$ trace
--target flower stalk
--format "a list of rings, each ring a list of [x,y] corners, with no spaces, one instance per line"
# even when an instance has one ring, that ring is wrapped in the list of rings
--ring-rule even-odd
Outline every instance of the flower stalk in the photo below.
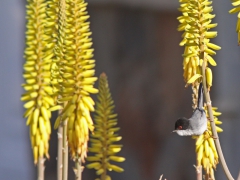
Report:
[[[73,161],[75,161],[75,167],[74,171],[75,175],[75,180],[81,180],[82,178],[82,173],[81,160],[78,158],[77,158]]]
[[[63,161],[67,158],[67,145],[70,149],[71,158],[76,162],[84,162],[87,150],[87,144],[89,137],[89,130],[93,131],[94,128],[91,116],[90,115],[90,111],[94,111],[94,102],[89,94],[99,93],[97,89],[93,87],[94,83],[97,79],[94,75],[95,60],[93,58],[92,40],[90,37],[91,34],[87,20],[89,17],[86,10],[87,3],[83,0],[60,0],[59,8],[58,27],[58,37],[57,44],[55,48],[55,53],[56,57],[53,61],[52,70],[52,83],[54,87],[55,93],[58,97],[57,101],[60,105],[55,106],[56,109],[62,106],[63,108],[56,121],[54,127],[58,128],[59,124],[63,123]],[[75,173],[78,180],[81,176],[81,166],[76,168],[79,172]],[[68,163],[63,162],[63,174],[66,174],[64,169]]]
[[[202,173],[202,166],[194,166],[196,170],[196,179],[198,180],[202,180],[202,176],[203,178]]]
[[[66,120],[62,122],[63,126],[63,141],[62,156],[63,163],[62,178],[63,180],[67,180],[68,178],[68,149],[67,134],[67,122]]]
[[[210,118],[210,122],[212,131],[215,144],[220,160],[221,164],[225,174],[228,179],[229,180],[234,180],[229,170],[224,157],[221,147],[218,135],[216,128],[216,126],[214,122],[214,118],[212,108],[210,96],[209,91],[208,92],[206,83],[205,66],[206,68],[205,62],[202,67],[203,83],[204,93],[205,99],[207,103],[207,106],[208,114]]]
[[[59,20],[59,13],[60,0],[49,0],[45,2],[47,3],[46,16],[47,22],[45,25],[46,29],[45,34],[46,34],[48,38],[47,39],[48,44],[51,45],[48,50],[50,51],[54,54],[52,59],[56,59],[56,57],[54,51],[57,45],[58,30]],[[63,127],[62,123],[61,123],[58,129],[57,136],[58,134],[58,147],[57,166],[57,180],[62,180],[63,158],[62,160],[63,138]],[[53,93],[52,96],[55,101],[55,104],[57,104],[56,100],[57,94],[58,89],[54,85],[53,76],[54,72],[53,70],[56,65],[52,60],[51,65],[51,85]],[[57,110],[61,106],[54,106],[56,107],[51,110]],[[60,109],[58,113],[61,113]]]
[[[45,159],[40,157],[39,156],[38,165],[38,178],[36,179],[40,180],[44,180],[44,172],[45,168],[44,165]]]
[[[62,180],[62,176],[63,162],[62,157],[63,141],[63,127],[62,123],[61,123],[58,128],[58,134],[57,132],[58,138],[58,149],[57,164],[57,180]]]

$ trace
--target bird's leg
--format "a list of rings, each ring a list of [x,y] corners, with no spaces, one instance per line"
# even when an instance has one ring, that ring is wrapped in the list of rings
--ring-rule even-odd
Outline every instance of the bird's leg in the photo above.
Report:
[[[208,117],[207,119],[211,122],[214,122]]]

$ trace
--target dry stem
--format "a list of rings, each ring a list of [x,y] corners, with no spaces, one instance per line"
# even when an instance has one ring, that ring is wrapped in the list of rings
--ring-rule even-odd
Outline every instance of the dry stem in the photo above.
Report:
[[[163,174],[161,175],[159,180],[162,180]],[[168,179],[163,179],[166,180]]]
[[[81,160],[78,158],[76,158],[75,163],[74,174],[75,172],[75,180],[81,180],[82,178],[82,173]]]
[[[63,134],[63,126],[61,122],[58,129],[58,134],[57,132],[58,138],[58,150],[57,165],[57,178],[58,180],[62,180],[62,170],[63,166],[62,161],[62,156],[63,140],[62,136]]]
[[[237,180],[240,180],[240,171],[237,178]]]
[[[206,76],[205,74],[206,64],[204,56],[203,59],[202,72],[203,82],[204,94],[207,105],[209,117],[210,117],[210,121],[211,127],[215,142],[216,147],[220,160],[222,167],[228,180],[234,180],[229,170],[225,161],[223,153],[221,147],[218,135],[217,133],[213,115],[211,102],[210,95],[206,85]]]
[[[62,176],[63,180],[67,180],[68,178],[68,150],[67,135],[67,120],[63,121],[63,146],[62,151],[63,165]]]
[[[45,168],[44,165],[45,159],[42,157],[43,158],[39,157],[38,162],[38,180],[44,180],[44,172]]]
[[[196,179],[198,180],[202,180],[202,166],[201,165],[199,166],[195,166],[194,164],[194,166],[196,170]]]
[[[210,178],[208,174],[206,172],[205,176],[205,180],[210,180]]]

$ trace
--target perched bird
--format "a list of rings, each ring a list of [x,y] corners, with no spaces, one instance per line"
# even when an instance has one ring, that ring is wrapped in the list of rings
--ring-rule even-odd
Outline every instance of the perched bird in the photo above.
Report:
[[[192,117],[188,119],[184,117],[177,120],[175,124],[175,130],[172,132],[176,132],[178,135],[183,136],[201,135],[202,134],[207,130],[207,119],[205,111],[203,108],[203,90],[202,83],[200,83],[198,93],[198,105],[196,109],[194,111]]]

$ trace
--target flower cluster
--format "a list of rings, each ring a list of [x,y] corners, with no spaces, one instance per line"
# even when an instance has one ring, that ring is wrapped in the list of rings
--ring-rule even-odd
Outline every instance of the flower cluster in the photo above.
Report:
[[[48,34],[45,34],[46,30],[45,25],[47,23],[46,18],[46,9],[47,5],[44,0],[27,0],[28,4],[26,6],[27,19],[26,42],[26,46],[24,54],[26,61],[24,65],[24,72],[23,76],[25,79],[26,83],[22,85],[26,92],[22,95],[21,100],[24,101],[28,101],[23,105],[26,109],[24,116],[27,120],[27,123],[30,127],[30,138],[34,156],[34,160],[35,164],[38,162],[38,158],[44,156],[49,157],[48,153],[49,145],[48,141],[50,137],[51,129],[50,121],[51,115],[49,108],[54,105],[54,101],[52,97],[52,89],[50,85],[50,73],[51,59],[53,55],[53,51],[51,51],[52,43],[47,42]]]
[[[95,68],[95,60],[93,58],[92,40],[90,37],[91,33],[89,29],[89,22],[87,22],[88,17],[86,9],[87,4],[82,0],[60,0],[58,22],[58,36],[57,45],[55,49],[56,58],[54,59],[54,63],[52,67],[52,83],[56,90],[55,94],[57,94],[58,98],[57,102],[62,104],[63,108],[55,123],[55,129],[59,126],[60,122],[67,121],[67,129],[68,145],[70,147],[72,158],[80,157],[83,162],[85,158],[87,150],[87,144],[89,137],[89,130],[93,131],[94,128],[92,119],[90,115],[90,111],[94,111],[94,102],[90,96],[91,93],[98,93],[98,90],[93,87],[93,85],[97,78],[93,77],[95,73],[94,66]]]
[[[234,8],[229,11],[230,14],[231,12],[231,14],[239,12],[238,15],[238,19],[236,27],[236,31],[238,34],[238,44],[240,44],[240,11],[239,13],[240,9],[240,0],[230,0],[232,1],[232,5],[235,6]]]
[[[183,76],[185,81],[187,85],[192,84],[193,92],[193,108],[195,109],[197,105],[198,87],[199,83],[203,81],[203,72],[206,76],[206,83],[209,91],[212,84],[213,78],[212,71],[209,65],[215,66],[217,65],[215,61],[212,56],[216,54],[215,50],[219,50],[222,48],[217,45],[210,42],[210,38],[211,39],[217,36],[217,31],[209,31],[218,25],[211,22],[215,15],[211,14],[213,10],[212,5],[211,7],[212,2],[208,0],[179,0],[180,4],[179,10],[182,12],[182,16],[178,17],[180,24],[178,28],[179,31],[184,31],[182,35],[182,41],[180,42],[180,46],[185,46],[183,57],[183,69],[184,71]],[[214,170],[218,162],[218,156],[212,135],[211,127],[208,121],[208,127],[206,132],[200,136],[192,137],[196,139],[197,166],[203,166],[206,173],[214,180]],[[215,112],[216,108],[212,108],[214,115],[214,120],[216,124],[220,124],[216,117],[220,113]],[[218,132],[222,131],[222,128],[217,127]],[[206,107],[205,110],[208,118],[208,113]]]
[[[182,16],[178,17],[179,22],[181,23],[178,28],[179,31],[185,31],[182,35],[183,40],[180,42],[180,46],[185,46],[183,57],[183,69],[184,71],[183,76],[186,83],[189,84],[195,83],[202,76],[201,67],[204,61],[206,65],[211,64],[212,66],[216,66],[216,61],[211,57],[216,54],[215,50],[219,50],[220,48],[219,46],[212,43],[210,43],[210,39],[217,36],[217,31],[208,31],[218,25],[216,24],[212,24],[212,19],[216,16],[210,13],[213,11],[211,4],[213,2],[206,0],[180,0],[181,5],[179,9],[182,13]],[[207,83],[210,89],[212,83],[212,72],[210,68],[206,68]]]
[[[114,143],[120,141],[122,137],[116,133],[121,128],[116,127],[117,123],[117,115],[113,111],[114,107],[114,103],[111,97],[111,94],[108,85],[107,77],[103,72],[99,79],[99,88],[98,101],[96,109],[96,114],[94,118],[95,124],[95,130],[93,134],[90,139],[91,145],[89,149],[89,152],[95,153],[95,156],[91,156],[87,157],[87,161],[95,161],[87,165],[88,168],[95,168],[97,175],[101,175],[101,179],[103,180],[107,179],[111,179],[109,175],[107,175],[107,170],[111,171],[113,170],[117,172],[121,172],[124,170],[118,166],[111,163],[111,161],[120,162],[125,161],[125,158],[114,155],[121,150],[122,145]]]

